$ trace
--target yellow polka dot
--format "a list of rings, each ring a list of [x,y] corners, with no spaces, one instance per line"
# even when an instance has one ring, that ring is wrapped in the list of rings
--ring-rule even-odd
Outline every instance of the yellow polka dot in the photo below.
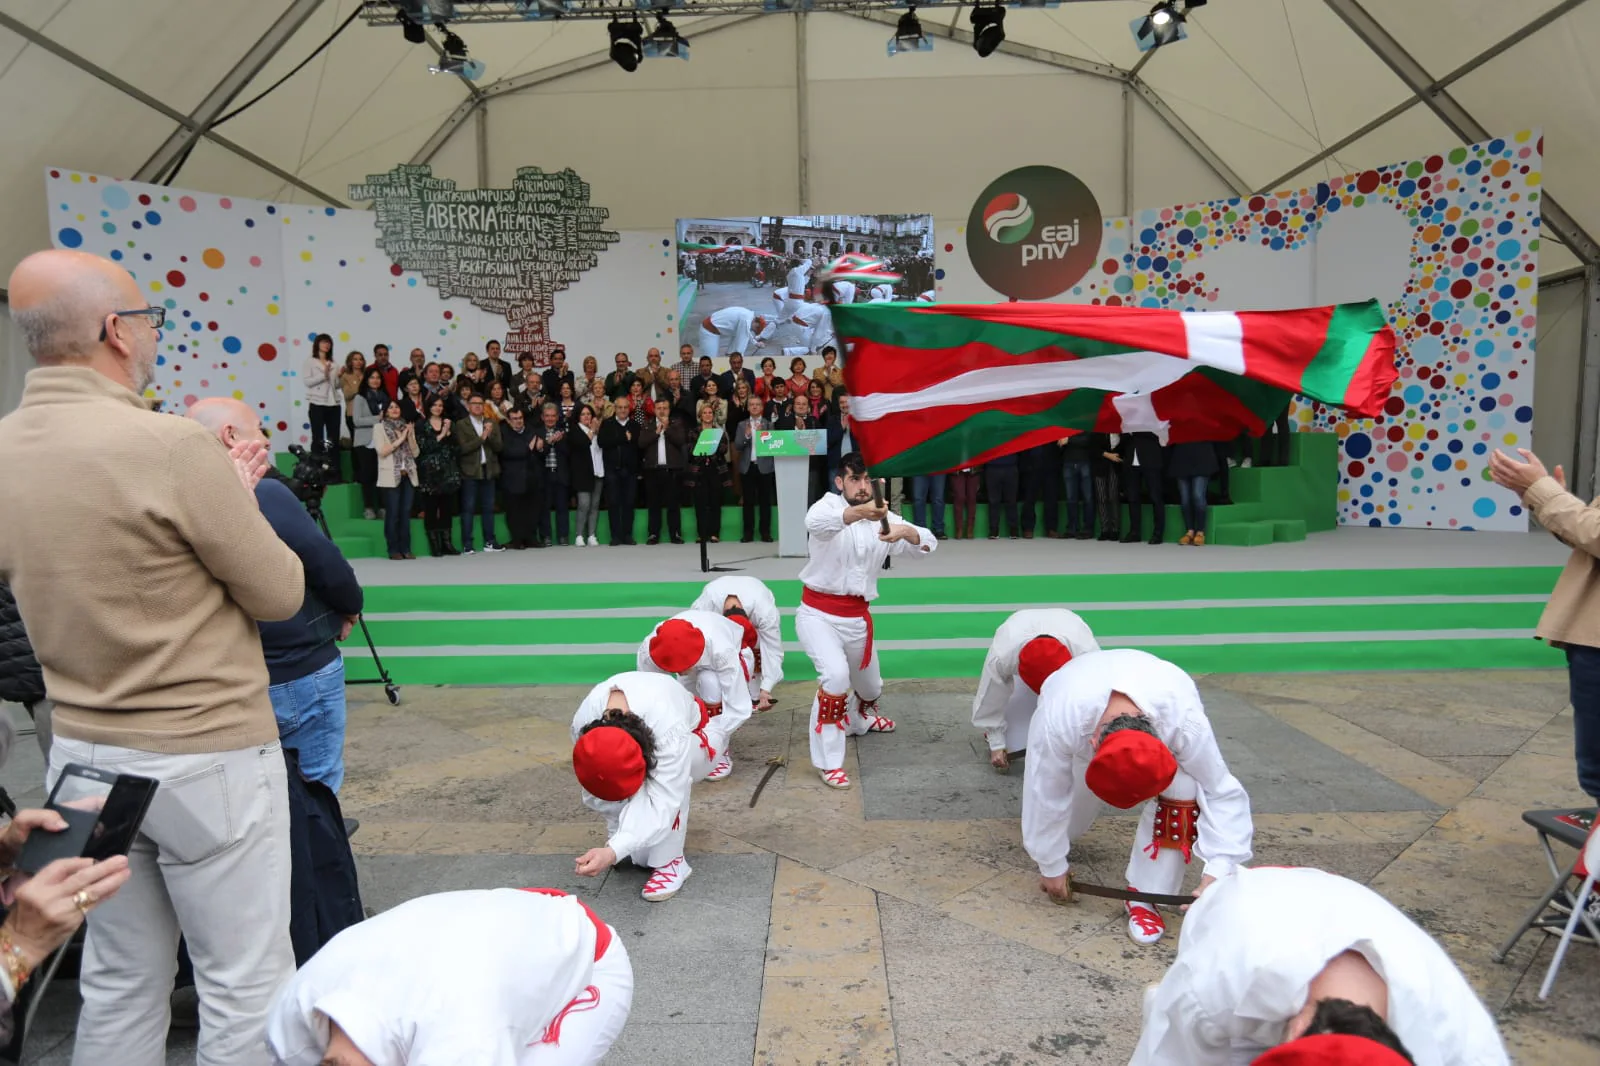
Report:
[[[81,183],[82,179],[81,175],[77,173],[70,174],[70,181],[73,183]]]
[[[1142,273],[1138,273],[1132,278],[1133,288],[1137,291],[1142,291],[1148,287],[1148,276]]]
[[[1530,186],[1539,186],[1543,180],[1540,173],[1535,171],[1528,174],[1526,180],[1526,184]]]
[[[1518,143],[1526,143],[1530,138],[1532,134],[1530,130],[1524,130],[1514,134],[1514,140]]]
[[[270,315],[277,315],[280,309],[278,304],[274,303],[269,303],[266,307],[267,313]]]
[[[80,213],[75,216],[77,221],[85,221],[85,215]]]
[[[1453,384],[1458,387],[1465,386],[1468,380],[1466,373],[1456,373],[1453,378]]]
[[[1340,489],[1337,494],[1337,497],[1340,502],[1348,502],[1351,498],[1351,493],[1345,489]]]
[[[306,250],[301,252],[300,257],[303,262],[311,262],[313,258],[312,251]]]
[[[163,287],[162,283],[159,281],[152,281],[150,284],[151,291],[156,292],[162,291]]]
[[[1424,438],[1426,433],[1426,428],[1421,422],[1411,424],[1408,428],[1408,436],[1413,440],[1419,440]]]
[[[1532,283],[1532,279],[1527,275],[1521,275],[1517,281],[1517,287],[1521,289],[1528,289]]]
[[[243,400],[244,396],[243,392],[239,390],[236,390],[231,393],[233,399],[239,400]]]
[[[349,341],[349,336],[348,332],[341,332],[339,336],[340,343],[345,343]]]
[[[1513,446],[1517,444],[1519,439],[1517,433],[1506,433],[1503,438],[1503,443],[1508,446]]]

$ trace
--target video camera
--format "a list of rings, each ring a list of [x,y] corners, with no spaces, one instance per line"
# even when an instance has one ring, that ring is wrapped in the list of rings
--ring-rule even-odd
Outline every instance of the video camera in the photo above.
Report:
[[[326,458],[309,453],[302,445],[290,444],[288,450],[296,459],[296,464],[287,480],[288,485],[298,498],[312,511],[318,508],[326,490],[330,465]]]

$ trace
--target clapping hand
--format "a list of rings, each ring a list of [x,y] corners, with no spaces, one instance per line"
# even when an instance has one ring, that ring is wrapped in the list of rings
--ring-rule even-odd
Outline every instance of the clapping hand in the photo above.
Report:
[[[269,464],[269,458],[266,442],[259,440],[239,442],[230,448],[229,455],[242,484],[251,493],[265,474]]]
[[[1490,474],[1495,483],[1522,496],[1532,484],[1546,476],[1553,476],[1560,486],[1565,489],[1564,471],[1558,465],[1553,474],[1549,473],[1535,454],[1528,450],[1518,448],[1517,452],[1524,459],[1520,463],[1497,448],[1490,456]]]

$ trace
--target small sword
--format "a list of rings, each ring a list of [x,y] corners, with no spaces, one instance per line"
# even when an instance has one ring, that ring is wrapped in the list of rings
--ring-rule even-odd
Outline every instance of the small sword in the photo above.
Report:
[[[1190,905],[1197,901],[1194,896],[1150,893],[1133,890],[1113,888],[1092,884],[1069,881],[1069,890],[1087,895],[1125,901],[1175,907]],[[1058,903],[1070,902],[1070,899],[1065,901],[1057,900]]]

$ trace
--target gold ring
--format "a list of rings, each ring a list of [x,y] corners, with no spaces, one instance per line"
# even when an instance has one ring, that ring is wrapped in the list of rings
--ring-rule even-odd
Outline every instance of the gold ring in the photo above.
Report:
[[[73,896],[73,901],[78,910],[84,913],[96,902],[95,898],[85,890],[80,890]]]

